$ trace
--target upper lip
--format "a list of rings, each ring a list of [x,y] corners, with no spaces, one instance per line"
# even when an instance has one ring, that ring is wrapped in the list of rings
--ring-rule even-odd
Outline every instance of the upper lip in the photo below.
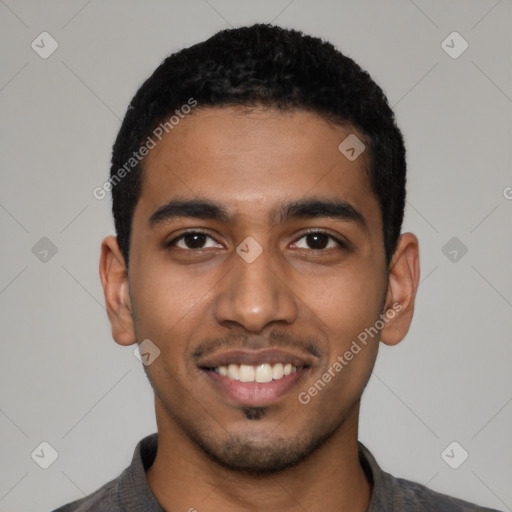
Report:
[[[298,367],[308,367],[312,365],[314,359],[311,355],[287,350],[271,348],[255,350],[240,349],[218,352],[200,359],[198,366],[204,368],[214,368],[231,364],[257,365],[265,363],[272,364],[283,363]]]

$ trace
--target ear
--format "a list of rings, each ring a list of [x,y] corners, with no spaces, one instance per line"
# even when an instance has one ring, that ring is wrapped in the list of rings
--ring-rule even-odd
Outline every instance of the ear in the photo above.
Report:
[[[384,326],[381,332],[381,341],[390,346],[398,344],[405,336],[409,329],[413,316],[416,293],[418,288],[420,272],[419,263],[419,245],[417,237],[411,233],[403,233],[399,239],[396,249],[389,266],[388,273],[388,285],[384,313]]]
[[[115,236],[108,236],[102,241],[99,269],[100,276],[104,292],[105,301],[108,317],[110,321],[112,330],[112,336],[117,343],[124,346],[130,345],[136,342],[132,311],[132,308],[128,285],[128,276],[123,256],[118,244]]]

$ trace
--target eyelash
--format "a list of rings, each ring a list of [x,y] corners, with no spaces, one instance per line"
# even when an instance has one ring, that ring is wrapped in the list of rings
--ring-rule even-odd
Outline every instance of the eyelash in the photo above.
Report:
[[[339,239],[328,232],[321,230],[311,229],[313,230],[308,231],[298,238],[295,243],[307,236],[317,234],[327,236],[331,240],[335,241],[339,245],[338,250],[344,250],[348,249],[348,244]],[[165,244],[165,248],[170,248],[176,244],[179,241],[183,239],[188,235],[201,234],[206,236],[218,243],[211,235],[206,232],[199,230],[192,230],[183,233]],[[314,253],[325,252],[329,251],[329,249],[309,249],[309,251]],[[205,249],[183,249],[179,248],[184,251],[200,253]]]

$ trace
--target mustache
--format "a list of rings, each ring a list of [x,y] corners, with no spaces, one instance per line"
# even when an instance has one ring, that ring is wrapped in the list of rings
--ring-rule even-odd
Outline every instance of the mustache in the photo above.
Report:
[[[319,348],[320,344],[314,337],[302,337],[279,331],[272,331],[268,336],[256,335],[250,335],[243,333],[229,333],[221,337],[209,338],[201,342],[195,349],[192,355],[196,359],[210,355],[222,349],[242,349],[257,350],[267,348],[294,348],[310,354],[317,358],[321,358],[322,352]]]

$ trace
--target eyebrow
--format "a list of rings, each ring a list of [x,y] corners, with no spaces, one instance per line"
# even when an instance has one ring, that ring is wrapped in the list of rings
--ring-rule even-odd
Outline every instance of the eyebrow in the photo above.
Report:
[[[367,224],[364,217],[359,211],[346,201],[339,199],[304,198],[292,201],[286,201],[270,214],[271,224],[281,224],[293,219],[331,218],[338,220],[354,223],[367,230]],[[228,210],[221,204],[215,201],[207,199],[172,199],[154,212],[149,218],[149,227],[153,228],[161,224],[183,218],[190,218],[219,221],[227,224],[232,218]]]

